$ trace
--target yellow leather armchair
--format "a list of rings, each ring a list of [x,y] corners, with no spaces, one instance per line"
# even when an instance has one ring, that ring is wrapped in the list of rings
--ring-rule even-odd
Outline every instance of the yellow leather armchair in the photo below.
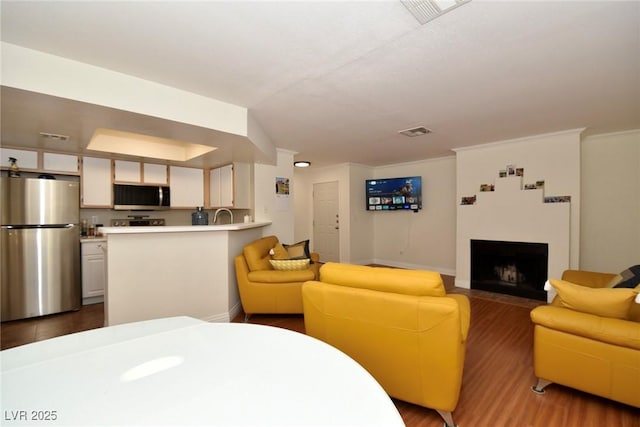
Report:
[[[301,286],[306,281],[315,279],[318,275],[319,263],[319,256],[316,252],[309,255],[312,262],[306,270],[280,271],[274,269],[269,261],[271,257],[269,251],[279,243],[277,236],[266,236],[243,247],[243,252],[235,257],[235,267],[240,297],[246,322],[253,313],[302,313],[302,305]]]
[[[531,318],[534,324],[534,371],[538,380],[532,391],[543,393],[546,386],[552,383],[556,383],[640,408],[640,305],[630,300],[627,314],[613,317],[593,313],[578,307],[571,308],[561,302],[562,295],[558,295],[550,305],[536,307],[531,313]],[[612,274],[572,270],[568,270],[563,275],[562,280],[568,282],[580,292],[578,285],[588,288],[605,288],[616,275]],[[601,309],[608,303],[601,299],[594,304]],[[629,288],[621,292],[633,292]]]
[[[464,295],[446,295],[440,274],[435,272],[410,270],[331,263],[321,266],[319,281],[307,281],[302,288],[306,333],[334,346],[353,358],[371,373],[390,396],[425,407],[436,409],[448,425],[453,426],[452,412],[457,404],[461,386],[470,316],[469,300]]]

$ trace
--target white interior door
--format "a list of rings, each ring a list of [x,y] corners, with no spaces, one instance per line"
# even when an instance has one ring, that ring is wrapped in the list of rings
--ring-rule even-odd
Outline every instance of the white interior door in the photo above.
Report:
[[[319,254],[321,262],[340,262],[340,256],[339,246],[340,238],[339,197],[339,189],[337,181],[313,184],[313,227],[314,245],[313,250]]]

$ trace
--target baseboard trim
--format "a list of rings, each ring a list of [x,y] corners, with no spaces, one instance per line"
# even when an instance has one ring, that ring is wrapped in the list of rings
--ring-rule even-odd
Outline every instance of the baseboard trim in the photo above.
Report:
[[[229,312],[205,317],[200,319],[208,322],[219,323],[229,323],[242,311],[242,307],[241,302],[237,302],[229,311]]]

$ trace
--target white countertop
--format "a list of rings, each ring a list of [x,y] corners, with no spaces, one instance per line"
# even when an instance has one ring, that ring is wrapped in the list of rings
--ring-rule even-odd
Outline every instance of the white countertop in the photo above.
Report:
[[[369,373],[351,358],[333,347],[306,335],[276,327],[236,323],[209,323],[186,317],[174,317],[102,328],[29,344],[0,352],[4,426],[26,425],[105,426],[123,425],[294,426],[404,426],[403,421],[391,399]],[[35,422],[33,416],[48,418]]]
[[[264,222],[237,223],[229,224],[198,226],[187,225],[185,226],[143,226],[121,227],[101,227],[100,230],[104,235],[113,234],[129,234],[152,233],[164,233],[187,232],[204,232],[227,231],[235,231],[263,227],[271,224],[270,220]]]

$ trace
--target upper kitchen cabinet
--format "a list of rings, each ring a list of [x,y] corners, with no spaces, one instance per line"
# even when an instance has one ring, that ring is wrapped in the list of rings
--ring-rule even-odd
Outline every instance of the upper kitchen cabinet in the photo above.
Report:
[[[151,184],[158,184],[167,185],[168,183],[167,165],[145,163],[143,165],[143,179],[144,183]]]
[[[114,182],[120,182],[141,183],[141,162],[118,160],[113,160],[114,174]]]
[[[213,208],[223,207],[239,209],[250,209],[250,187],[251,169],[249,164],[243,163],[235,163],[210,170],[209,180],[210,178],[210,207]]]
[[[170,166],[171,208],[194,208],[198,206],[204,206],[204,171],[201,169],[174,166]]]
[[[0,151],[1,164],[2,168],[9,168],[11,165],[9,158],[15,158],[17,166],[21,170],[35,172],[48,172],[69,175],[79,175],[79,158],[77,155],[45,152],[38,150],[26,150],[10,148],[2,148]]]
[[[54,172],[68,173],[76,175],[79,173],[79,157],[76,155],[43,152],[43,166],[44,170]]]
[[[21,169],[28,170],[38,170],[38,151],[13,149],[9,148],[0,148],[1,166],[8,169],[11,165],[9,158],[15,158],[17,166]]]
[[[111,160],[102,158],[83,157],[82,162],[81,187],[82,200],[81,201],[81,207],[108,208],[112,208],[112,199]]]
[[[132,161],[114,160],[114,176],[115,182],[130,183],[157,184],[166,185],[168,182],[167,165],[143,163]]]

